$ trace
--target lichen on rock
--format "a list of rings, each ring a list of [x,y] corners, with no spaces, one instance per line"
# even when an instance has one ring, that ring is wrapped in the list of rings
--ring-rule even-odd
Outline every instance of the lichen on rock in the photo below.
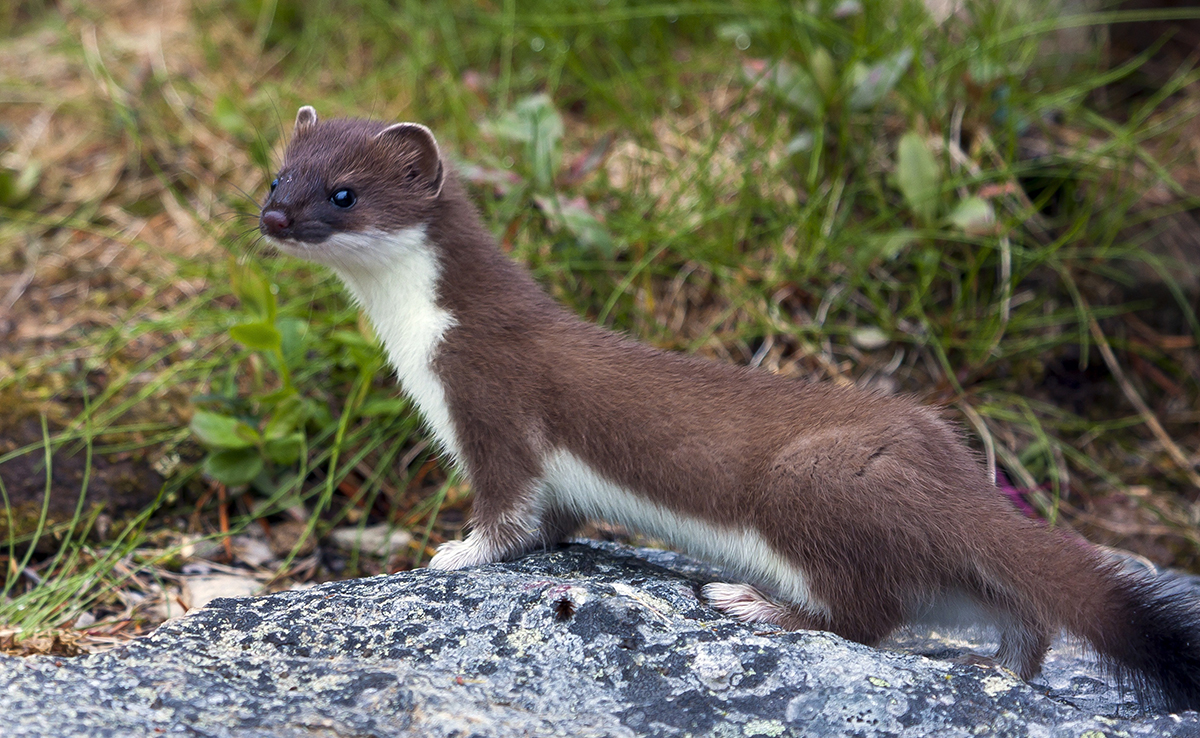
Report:
[[[217,600],[121,650],[74,659],[0,658],[0,701],[6,736],[134,736],[181,732],[218,736],[403,735],[440,736],[802,736],[1080,736],[1088,731],[1134,736],[1192,736],[1200,734],[1200,715],[1171,717],[1141,708],[1080,655],[1057,644],[1042,678],[1028,685],[999,670],[951,663],[962,643],[911,633],[881,649],[866,648],[826,633],[778,631],[732,622],[699,600],[699,587],[719,573],[674,553],[587,542],[473,570],[446,572],[425,569],[252,598]]]

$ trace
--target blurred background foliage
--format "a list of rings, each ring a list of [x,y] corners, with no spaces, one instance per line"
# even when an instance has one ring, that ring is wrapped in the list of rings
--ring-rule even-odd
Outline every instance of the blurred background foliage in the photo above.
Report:
[[[373,335],[328,273],[259,248],[255,215],[300,104],[314,104],[322,115],[421,121],[433,128],[505,249],[575,312],[656,345],[788,375],[911,393],[948,408],[981,454],[996,460],[1001,488],[1026,510],[1162,565],[1199,566],[1200,328],[1195,312],[1200,294],[1198,12],[1172,3],[1029,2],[1022,0],[844,0],[700,2],[501,0],[478,2],[239,0],[67,2],[23,0],[0,11],[0,491],[4,495],[0,648],[68,651],[113,643],[205,601],[208,583],[250,591],[419,566],[437,543],[459,535],[469,507],[469,486],[442,468],[386,368]],[[592,535],[626,535],[602,525]]]

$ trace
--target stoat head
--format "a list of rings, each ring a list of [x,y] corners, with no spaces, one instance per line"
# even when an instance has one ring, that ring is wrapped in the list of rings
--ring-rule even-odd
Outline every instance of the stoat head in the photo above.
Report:
[[[389,124],[359,119],[319,120],[311,105],[299,108],[293,135],[260,215],[259,231],[284,252],[336,267],[373,267],[388,262],[391,252],[423,233],[442,192],[445,172],[436,140],[427,127],[414,123]]]

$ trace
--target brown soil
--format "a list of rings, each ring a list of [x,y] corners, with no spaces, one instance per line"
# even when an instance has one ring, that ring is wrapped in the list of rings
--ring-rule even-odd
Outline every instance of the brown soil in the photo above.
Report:
[[[57,453],[53,455],[49,488],[47,484],[45,457],[41,448],[17,457],[0,466],[0,479],[6,489],[13,516],[11,532],[17,537],[32,534],[37,528],[43,506],[47,507],[47,525],[53,527],[71,523],[81,494],[86,490],[86,498],[82,513],[84,520],[96,514],[96,533],[103,538],[112,526],[139,512],[154,501],[163,483],[163,478],[151,468],[146,458],[129,452],[111,455],[93,454],[89,473],[86,453],[82,448],[73,454]],[[30,418],[8,427],[0,439],[0,455],[43,441],[39,420]],[[38,550],[48,552],[57,550],[57,536],[49,535],[39,541]],[[0,541],[8,540],[11,524],[6,516],[0,515]]]

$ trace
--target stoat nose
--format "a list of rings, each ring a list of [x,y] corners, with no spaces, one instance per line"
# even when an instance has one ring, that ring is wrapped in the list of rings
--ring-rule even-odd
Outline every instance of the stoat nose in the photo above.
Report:
[[[266,210],[261,214],[260,219],[261,226],[267,235],[278,237],[284,236],[291,225],[291,221],[287,214],[280,210]]]

